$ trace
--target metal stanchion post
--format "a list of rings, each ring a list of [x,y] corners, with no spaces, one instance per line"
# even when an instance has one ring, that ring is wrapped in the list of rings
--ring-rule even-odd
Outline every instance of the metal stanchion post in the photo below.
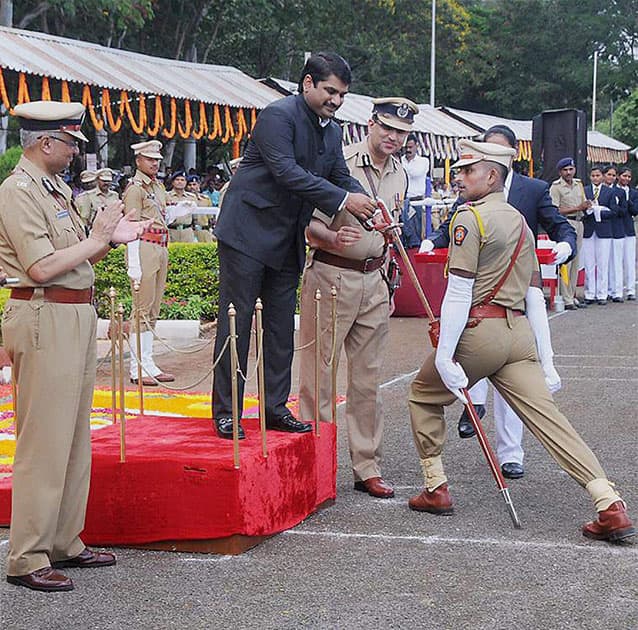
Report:
[[[265,380],[264,367],[263,344],[263,324],[262,315],[263,307],[260,297],[256,301],[255,311],[256,327],[255,331],[258,363],[257,368],[260,430],[262,442],[262,453],[264,458],[268,458],[265,416]]]
[[[124,336],[123,332],[124,312],[124,307],[120,302],[118,309],[118,325],[119,359],[119,384],[120,406],[120,462],[124,463],[126,459],[125,436],[125,399],[124,376]]]
[[[314,405],[315,427],[315,432],[318,437],[320,433],[320,379],[321,357],[321,330],[320,313],[321,291],[317,288],[315,295],[315,373],[314,386],[315,396]]]
[[[114,287],[110,287],[109,293],[110,303],[110,330],[111,352],[111,379],[112,419],[113,424],[117,424],[117,366],[116,362],[117,348],[117,344],[119,337],[119,327],[117,323],[115,302],[116,296],[116,291]]]
[[[135,309],[136,344],[137,362],[138,391],[139,399],[139,414],[144,416],[144,404],[143,375],[141,338],[139,298],[140,284],[139,280],[135,280],[133,284],[133,302]]]
[[[332,409],[331,418],[333,423],[336,423],[337,419],[337,378],[338,356],[339,350],[336,346],[337,330],[337,290],[334,284],[331,288],[331,302],[332,348],[331,371],[331,385]]]
[[[236,310],[231,302],[228,309],[230,340],[231,387],[233,430],[233,449],[234,467],[238,470],[240,466],[239,449],[239,411],[238,388],[238,364],[237,347],[236,324]]]

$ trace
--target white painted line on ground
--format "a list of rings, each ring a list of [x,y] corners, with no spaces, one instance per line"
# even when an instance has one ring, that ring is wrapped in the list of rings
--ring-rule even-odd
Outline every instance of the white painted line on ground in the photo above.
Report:
[[[376,540],[384,542],[415,542],[423,544],[451,544],[489,546],[503,546],[526,550],[538,550],[545,549],[549,550],[562,549],[574,551],[585,551],[604,554],[633,554],[638,555],[638,546],[623,545],[622,547],[613,547],[607,544],[601,545],[579,545],[571,543],[531,541],[485,538],[471,538],[436,536],[421,536],[351,533],[341,532],[298,530],[287,530],[282,534],[315,537],[321,537],[338,539],[365,540]]]
[[[600,365],[574,365],[560,364],[559,363],[555,364],[555,368],[568,368],[587,369],[624,370],[636,370],[636,366]]]
[[[186,563],[217,563],[227,561],[237,556],[229,555],[221,555],[219,556],[209,556],[198,558],[180,558],[180,561]]]
[[[405,380],[413,378],[417,375],[419,370],[415,370],[415,371],[405,374],[399,376],[395,378],[380,385],[380,388],[385,388]]]
[[[597,382],[607,381],[608,382],[621,382],[625,383],[632,382],[638,382],[638,378],[610,378],[600,377],[602,378],[594,377],[569,377],[561,376],[561,381],[571,381],[575,380],[582,381],[590,381],[594,380]],[[555,366],[558,368],[559,366]]]
[[[8,545],[9,541],[7,540],[3,540],[5,541],[0,541],[0,547],[2,547],[6,545]]]
[[[607,355],[603,354],[597,355],[587,355],[565,354],[555,354],[554,357],[557,358],[568,358],[587,359],[591,358],[598,359],[604,358],[625,359],[636,359],[635,355]]]

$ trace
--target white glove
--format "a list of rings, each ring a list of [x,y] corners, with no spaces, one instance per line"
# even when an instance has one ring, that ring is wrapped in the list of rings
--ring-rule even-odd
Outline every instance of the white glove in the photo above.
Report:
[[[419,253],[427,253],[433,250],[434,248],[434,244],[431,240],[425,239],[421,242],[421,243],[418,254]]]
[[[536,346],[540,364],[543,370],[546,384],[550,392],[554,393],[561,388],[561,380],[553,364],[553,351],[551,343],[551,337],[543,293],[540,288],[530,286],[527,291],[526,296],[526,314],[535,337]]]
[[[450,273],[446,291],[441,308],[440,329],[440,337],[435,359],[435,365],[445,386],[460,400],[464,403],[468,402],[460,390],[468,386],[468,379],[462,367],[455,362],[453,357],[460,337],[466,325],[471,304],[474,279],[465,278]]]
[[[141,265],[139,253],[140,242],[139,239],[128,243],[127,248],[127,274],[133,281],[141,281],[142,275]]]
[[[568,242],[559,242],[553,247],[552,251],[555,255],[555,259],[554,264],[558,265],[562,264],[570,257],[572,253],[572,249]]]

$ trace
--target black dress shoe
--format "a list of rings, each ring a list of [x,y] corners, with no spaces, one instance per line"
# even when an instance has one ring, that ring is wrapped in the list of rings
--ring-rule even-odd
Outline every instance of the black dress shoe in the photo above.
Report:
[[[281,417],[271,418],[266,420],[266,428],[272,430],[296,433],[304,433],[312,431],[312,425],[298,421],[292,414],[287,414]]]
[[[623,303],[624,301],[625,300],[621,297],[613,297],[612,301],[615,303]]]
[[[233,439],[233,419],[225,417],[226,418],[221,418],[215,419],[215,421],[218,437],[225,439]],[[239,424],[238,429],[238,439],[242,440],[245,439],[245,434],[240,422]]]
[[[464,439],[473,437],[475,434],[474,428],[467,414],[465,408],[458,422],[458,429],[459,437]],[[477,403],[474,407],[480,419],[482,419],[486,412],[485,406]]]
[[[588,305],[587,301],[578,301],[576,304],[577,308],[579,308],[583,309],[588,307]]]
[[[607,305],[607,300],[603,299],[599,299],[598,301],[597,299],[597,304],[600,305]]]
[[[636,301],[636,295],[632,294],[629,294],[626,299],[629,301]]]
[[[565,307],[564,305],[565,310],[577,310],[577,305],[573,303],[569,304],[565,304]]]
[[[594,299],[587,299],[586,297],[585,302],[586,305],[591,305],[596,303],[596,300]]]
[[[501,471],[504,477],[510,479],[518,479],[524,477],[524,470],[523,465],[515,462],[507,462],[501,465]]]

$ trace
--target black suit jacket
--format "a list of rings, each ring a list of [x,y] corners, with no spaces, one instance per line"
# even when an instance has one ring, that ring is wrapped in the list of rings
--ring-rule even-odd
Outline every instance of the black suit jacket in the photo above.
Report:
[[[629,198],[627,204],[627,213],[624,218],[625,220],[625,236],[636,236],[634,217],[638,215],[638,190],[629,187]],[[624,189],[622,192],[624,195]]]
[[[594,214],[585,214],[583,220],[584,238],[588,238],[592,237],[594,233],[600,238],[613,238],[612,219],[618,215],[617,195],[613,189],[605,185],[602,185],[599,194],[597,204],[603,206],[609,209],[601,211],[601,221],[596,223]],[[592,185],[590,184],[584,187],[586,198],[592,200],[594,198]]]
[[[548,184],[542,180],[533,179],[514,172],[508,195],[507,201],[523,215],[529,227],[537,239],[539,226],[543,228],[554,242],[568,242],[572,250],[572,259],[577,250],[575,230],[563,215],[559,213],[550,196]],[[449,246],[449,226],[458,202],[452,209],[446,222],[432,235],[431,239],[437,248]]]
[[[292,95],[279,100],[266,107],[259,115],[239,168],[232,179],[223,201],[215,231],[218,240],[275,269],[280,270],[291,248],[296,246],[299,269],[302,269],[305,256],[305,229],[309,223],[314,209],[319,208],[330,217],[339,210],[347,192],[366,192],[350,174],[343,157],[341,127],[332,120],[324,127],[320,126],[318,116],[307,106],[303,95]]]
[[[612,229],[612,235],[614,239],[623,239],[625,235],[625,220],[629,215],[629,201],[626,196],[625,191],[617,185],[610,187],[616,196],[617,214],[611,219]]]

